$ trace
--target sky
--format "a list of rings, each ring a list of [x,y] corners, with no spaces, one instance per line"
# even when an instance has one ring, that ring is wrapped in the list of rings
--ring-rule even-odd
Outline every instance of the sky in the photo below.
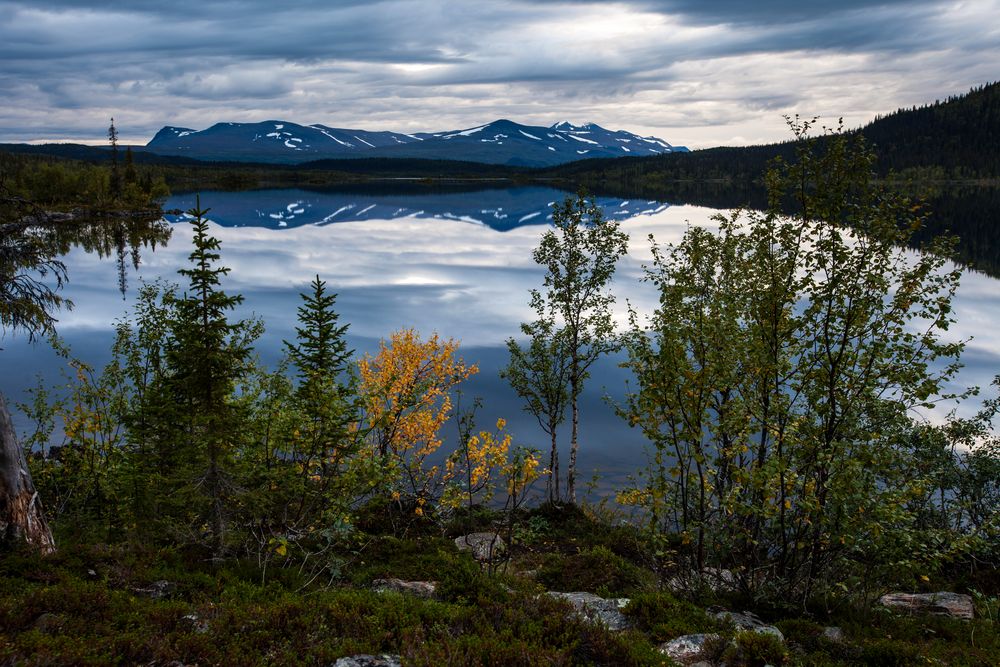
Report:
[[[758,143],[789,138],[783,115],[819,116],[830,125],[842,117],[849,128],[901,107],[926,104],[1000,78],[1000,0],[926,2],[919,0],[628,0],[621,2],[486,0],[302,0],[134,0],[34,0],[27,2],[0,0],[0,142],[78,141],[101,144],[112,115],[124,143],[146,143],[162,125],[202,129],[215,123],[278,120],[341,127],[409,132],[463,129],[501,118],[534,125],[595,122],[610,129],[624,129],[694,148]]]

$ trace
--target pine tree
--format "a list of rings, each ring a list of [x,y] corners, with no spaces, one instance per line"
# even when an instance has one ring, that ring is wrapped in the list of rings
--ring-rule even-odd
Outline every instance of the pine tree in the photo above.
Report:
[[[169,323],[171,332],[166,348],[169,387],[186,418],[180,446],[197,477],[190,481],[201,489],[209,504],[204,513],[216,557],[221,557],[225,544],[225,510],[230,488],[227,472],[235,446],[241,432],[240,413],[233,399],[235,386],[250,370],[251,343],[259,334],[259,327],[248,321],[230,322],[226,315],[243,301],[242,295],[230,296],[220,289],[220,278],[228,274],[230,268],[218,266],[220,241],[208,234],[207,209],[200,209],[200,197],[195,208],[189,211],[194,229],[194,249],[189,256],[192,268],[178,270],[189,279],[189,289],[175,302],[175,319]]]
[[[311,292],[301,294],[302,302],[298,309],[297,338],[295,342],[284,341],[289,360],[297,368],[298,382],[292,399],[300,420],[296,430],[297,436],[289,450],[295,452],[302,466],[302,475],[315,477],[318,485],[305,485],[308,490],[299,506],[299,514],[321,514],[329,502],[328,494],[342,465],[358,444],[351,431],[351,424],[355,421],[358,408],[353,394],[354,383],[351,377],[344,377],[353,352],[348,349],[345,337],[348,325],[338,326],[339,315],[334,309],[337,294],[326,292],[326,283],[317,275],[310,285]]]
[[[338,378],[346,368],[352,352],[348,350],[345,338],[348,325],[338,326],[339,316],[334,309],[337,295],[326,291],[326,283],[317,275],[310,285],[313,292],[300,294],[303,302],[298,309],[298,320],[302,326],[296,327],[297,343],[283,341],[292,363],[296,366],[301,384],[306,384],[318,377]]]
[[[108,132],[108,137],[111,148],[111,155],[112,157],[110,183],[109,185],[111,198],[116,201],[120,199],[122,194],[122,181],[118,161],[118,134],[112,116]]]

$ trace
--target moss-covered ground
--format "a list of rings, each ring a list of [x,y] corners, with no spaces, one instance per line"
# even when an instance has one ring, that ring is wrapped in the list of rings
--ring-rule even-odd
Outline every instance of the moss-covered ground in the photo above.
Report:
[[[722,632],[717,656],[732,665],[1000,665],[1000,638],[995,621],[996,606],[984,601],[974,622],[927,616],[903,616],[886,610],[838,605],[831,611],[792,614],[771,609],[753,610],[784,633],[786,644],[723,627],[704,609],[711,604],[743,611],[748,601],[723,597],[687,600],[664,590],[662,564],[648,553],[635,530],[598,521],[578,510],[540,508],[524,517],[507,571],[490,573],[454,546],[453,535],[430,529],[412,531],[404,538],[369,533],[345,562],[335,581],[311,582],[295,567],[262,569],[255,563],[234,558],[219,565],[195,550],[127,544],[110,545],[63,542],[57,555],[43,558],[25,551],[0,554],[0,665],[328,665],[349,654],[400,654],[404,665],[665,665],[671,662],[656,649],[661,643],[687,633]],[[603,596],[632,598],[625,610],[635,629],[615,633],[573,617],[567,604],[541,594],[547,590],[595,592]],[[369,590],[373,578],[387,577],[438,582],[438,599],[430,600]],[[821,635],[825,626],[839,626],[846,633],[844,642],[830,642]],[[155,581],[171,582],[163,597],[151,597],[148,590]]]

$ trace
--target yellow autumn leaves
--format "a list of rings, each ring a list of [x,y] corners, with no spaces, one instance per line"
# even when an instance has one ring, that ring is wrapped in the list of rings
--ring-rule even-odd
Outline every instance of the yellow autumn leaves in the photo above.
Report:
[[[454,508],[471,499],[487,500],[492,496],[494,483],[498,476],[503,477],[509,490],[525,488],[541,474],[538,459],[533,453],[511,452],[512,438],[505,430],[506,420],[498,419],[495,431],[482,430],[463,443],[440,465],[431,465],[429,460],[442,444],[441,430],[453,412],[452,392],[460,383],[478,372],[476,364],[468,365],[457,355],[458,343],[452,339],[443,340],[435,333],[424,341],[414,329],[401,329],[381,342],[377,354],[364,356],[358,361],[360,395],[366,423],[358,428],[367,430],[372,454],[381,460],[394,487],[389,496],[395,501],[412,503],[415,515],[422,516],[427,503],[440,500],[443,505]]]

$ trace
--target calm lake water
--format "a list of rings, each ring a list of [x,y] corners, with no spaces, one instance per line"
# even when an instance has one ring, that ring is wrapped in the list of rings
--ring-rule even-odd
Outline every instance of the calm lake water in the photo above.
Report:
[[[288,190],[201,193],[201,206],[211,209],[212,233],[222,241],[222,263],[232,269],[223,288],[246,298],[237,316],[260,316],[268,329],[256,348],[266,364],[277,362],[283,339],[293,338],[298,294],[318,273],[338,295],[337,306],[357,352],[374,351],[379,339],[404,326],[461,340],[464,360],[479,364],[480,373],[464,385],[466,397],[482,396],[481,425],[505,416],[519,442],[545,449],[546,438],[497,373],[506,360],[505,339],[518,334],[518,323],[533,316],[527,305],[529,289],[541,287],[543,274],[530,255],[548,224],[552,203],[564,199],[568,193],[546,187],[480,188],[427,186],[402,183],[388,191],[385,185],[320,191]],[[74,310],[60,314],[59,331],[79,358],[101,364],[108,358],[114,320],[126,312],[140,278],[178,280],[177,269],[187,264],[191,234],[184,215],[173,215],[173,236],[167,246],[144,252],[139,270],[130,274],[125,298],[119,290],[116,263],[75,248],[66,258],[70,281],[64,293],[77,304]],[[648,234],[662,243],[678,240],[688,225],[713,226],[713,209],[642,199],[600,198],[606,216],[621,220],[631,239],[629,256],[620,264],[614,287],[619,321],[625,321],[626,300],[641,312],[650,312],[656,305],[656,293],[641,280],[643,263],[650,261]],[[580,464],[586,478],[598,470],[606,483],[638,470],[644,462],[644,438],[617,418],[609,404],[623,397],[627,375],[610,359],[597,367],[582,399]],[[966,273],[955,306],[958,323],[948,336],[970,340],[960,384],[986,386],[1000,369],[1000,338],[994,318],[1000,311],[1000,283],[982,274]],[[10,339],[3,341],[1,391],[19,401],[40,372],[49,382],[57,382],[61,363],[47,347]],[[178,194],[168,201],[165,208],[187,210],[195,204],[194,194]],[[939,420],[952,406],[943,406],[927,417]],[[965,415],[976,410],[973,402],[959,407]]]

